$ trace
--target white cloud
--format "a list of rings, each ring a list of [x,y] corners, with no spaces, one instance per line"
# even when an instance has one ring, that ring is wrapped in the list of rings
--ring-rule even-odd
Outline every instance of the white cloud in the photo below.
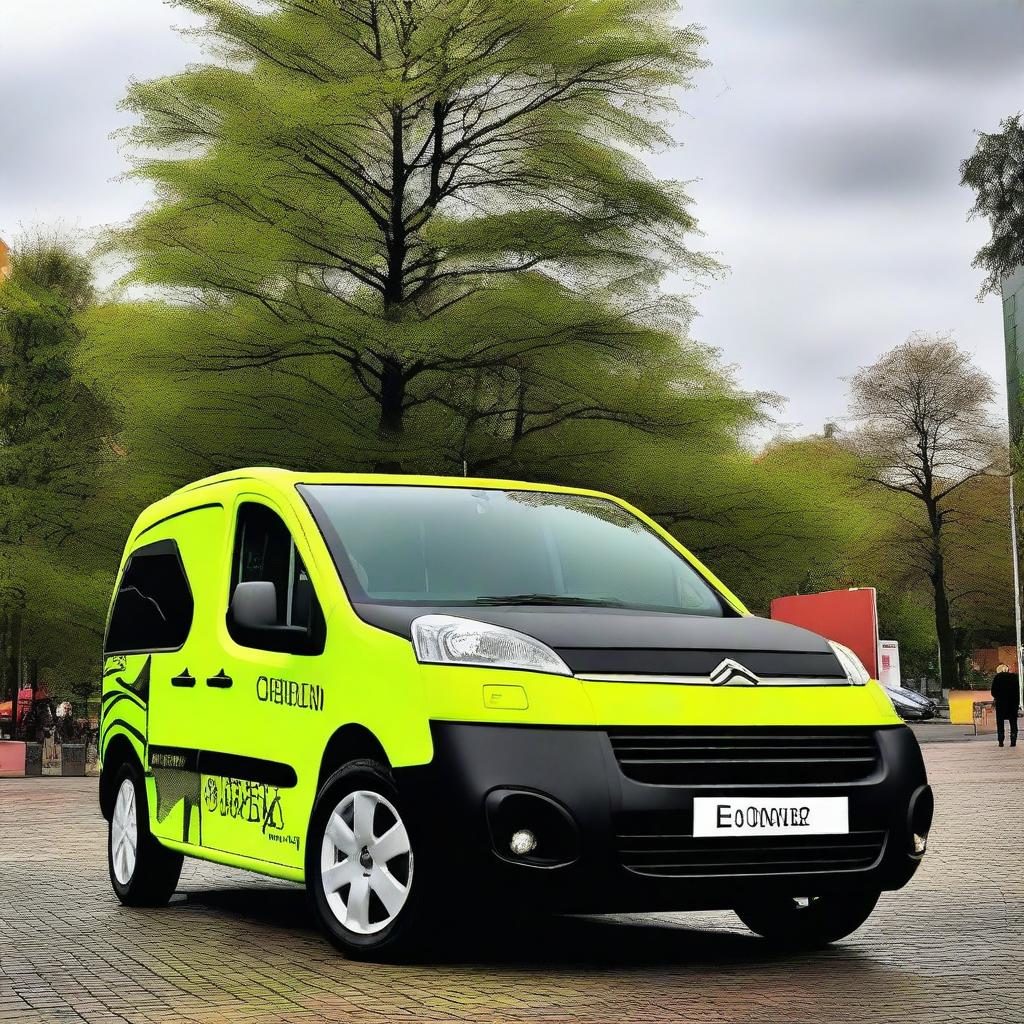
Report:
[[[0,53],[6,66],[31,65],[38,61],[56,63],[64,54],[86,49],[110,53],[109,42],[112,36],[138,36],[151,33],[164,34],[171,22],[183,20],[181,12],[172,10],[160,0],[37,0],[29,3],[7,0],[2,18],[3,35],[0,39]]]
[[[712,67],[697,77],[697,90],[681,97],[689,116],[677,126],[684,147],[658,159],[659,172],[694,181],[690,188],[707,246],[730,266],[730,275],[700,292],[694,333],[737,363],[745,386],[779,391],[790,399],[784,418],[813,431],[846,412],[844,378],[916,330],[951,331],[998,383],[1004,380],[1000,301],[974,301],[982,276],[969,265],[988,228],[965,218],[973,198],[959,186],[959,161],[973,149],[976,129],[994,130],[1001,118],[1024,106],[1024,8],[994,0],[955,4],[918,0],[814,3],[809,0],[694,0],[684,6],[683,18],[704,24]]]
[[[172,73],[200,55],[195,40],[182,38],[171,26],[187,22],[184,13],[156,0],[41,0],[31,4],[3,0],[6,8],[0,18],[0,135],[4,148],[0,164],[0,235],[10,236],[31,223],[58,221],[85,229],[126,218],[150,198],[146,186],[117,180],[127,165],[111,133],[126,123],[127,115],[117,109],[130,80]]]

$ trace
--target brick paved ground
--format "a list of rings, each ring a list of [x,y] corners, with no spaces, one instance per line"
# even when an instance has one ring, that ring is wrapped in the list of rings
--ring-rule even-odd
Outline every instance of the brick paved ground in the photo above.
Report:
[[[412,967],[353,964],[336,955],[315,932],[299,888],[187,860],[178,896],[165,910],[135,911],[119,907],[110,890],[104,859],[105,829],[96,807],[94,779],[0,780],[0,1021],[269,1022],[432,1020],[788,1022],[1024,1022],[1024,847],[1022,840],[1024,749],[998,751],[993,743],[951,743],[924,748],[939,802],[932,850],[910,888],[884,898],[872,920],[849,940],[821,953],[775,956],[727,914],[569,919],[478,936]]]

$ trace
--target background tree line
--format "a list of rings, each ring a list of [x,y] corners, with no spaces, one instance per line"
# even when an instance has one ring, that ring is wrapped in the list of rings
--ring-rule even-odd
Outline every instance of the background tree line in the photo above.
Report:
[[[590,4],[484,0],[280,0],[256,10],[231,0],[180,0],[205,19],[210,61],[165,79],[133,85],[124,104],[135,120],[126,135],[136,174],[155,186],[154,204],[105,239],[102,251],[130,269],[117,290],[97,299],[89,266],[66,238],[35,235],[15,246],[13,276],[0,290],[0,617],[4,689],[39,677],[59,694],[92,685],[119,546],[142,506],[188,480],[242,464],[269,464],[312,470],[392,470],[515,477],[607,488],[648,510],[704,558],[759,612],[778,594],[854,585],[878,586],[884,632],[901,640],[909,672],[935,674],[938,647],[947,679],[959,674],[970,646],[1012,636],[1004,464],[990,426],[975,437],[967,421],[989,422],[993,386],[975,374],[970,405],[952,393],[940,367],[968,358],[947,339],[914,338],[852,380],[850,427],[824,436],[752,445],[752,432],[768,430],[777,397],[744,391],[718,353],[693,339],[691,300],[660,288],[669,269],[699,283],[721,269],[701,250],[693,206],[682,185],[653,178],[642,156],[669,143],[673,99],[702,65],[699,31],[672,23],[673,5],[656,0],[604,0]],[[915,425],[903,416],[902,393],[878,386],[912,367],[947,404],[959,432],[932,423],[956,458],[936,444],[914,463]],[[900,442],[903,461],[885,458]]]

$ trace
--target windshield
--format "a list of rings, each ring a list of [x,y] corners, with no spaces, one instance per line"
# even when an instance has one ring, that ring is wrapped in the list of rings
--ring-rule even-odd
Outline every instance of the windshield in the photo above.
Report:
[[[687,561],[641,521],[613,501],[585,495],[450,487],[349,485],[301,485],[299,489],[322,530],[352,601],[424,606],[514,604],[538,604],[616,607],[716,616],[725,614],[725,606],[711,587]]]

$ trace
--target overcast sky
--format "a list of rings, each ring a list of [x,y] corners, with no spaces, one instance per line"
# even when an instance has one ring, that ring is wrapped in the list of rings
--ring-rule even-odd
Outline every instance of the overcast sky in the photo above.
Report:
[[[1024,0],[688,0],[681,16],[705,26],[711,68],[698,76],[676,131],[683,148],[657,158],[658,172],[689,180],[706,247],[730,267],[728,275],[698,292],[695,336],[719,348],[748,388],[778,391],[790,400],[780,419],[811,432],[845,412],[845,377],[915,329],[951,332],[1004,387],[999,301],[975,302],[980,276],[969,263],[986,234],[985,224],[965,221],[972,197],[958,186],[958,163],[973,148],[975,129],[994,130],[1001,118],[1024,108]],[[144,186],[117,180],[125,161],[109,134],[125,121],[116,106],[130,77],[148,78],[176,70],[197,55],[195,44],[172,31],[186,16],[153,0],[0,0],[0,236],[8,237],[31,223],[60,221],[85,230],[126,218],[148,199]]]

